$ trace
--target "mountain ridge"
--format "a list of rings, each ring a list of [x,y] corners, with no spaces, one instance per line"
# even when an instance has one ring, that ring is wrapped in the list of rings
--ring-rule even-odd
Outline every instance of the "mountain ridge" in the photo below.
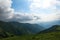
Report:
[[[0,40],[60,40],[60,25],[53,25],[51,28],[44,30],[37,34],[33,35],[23,35],[10,37],[4,39],[4,38]]]
[[[12,22],[6,22],[0,21],[0,27],[4,29],[5,31],[15,34],[19,34],[17,35],[22,34],[33,34],[38,33],[38,32],[43,30],[44,28],[41,26],[37,24],[32,24],[24,23]]]
[[[53,25],[53,26],[47,29],[40,32],[38,33],[43,33],[54,32],[60,32],[60,25]]]

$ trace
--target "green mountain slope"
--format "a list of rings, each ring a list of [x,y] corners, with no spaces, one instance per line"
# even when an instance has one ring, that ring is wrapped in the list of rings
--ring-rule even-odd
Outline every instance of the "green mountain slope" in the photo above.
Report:
[[[11,37],[14,35],[12,34],[11,34],[5,31],[1,28],[0,29],[0,38],[4,38]]]
[[[55,25],[50,28],[39,33],[35,35],[24,35],[11,37],[2,39],[0,40],[60,40],[60,25]],[[50,31],[47,31],[48,30]]]
[[[4,22],[0,21],[0,26],[3,30],[4,28],[4,31],[17,35],[28,34],[35,34],[43,30],[45,28],[37,24],[32,24],[24,23],[12,22]]]
[[[48,33],[53,32],[60,32],[60,25],[55,25],[47,29],[40,32],[38,33],[47,33],[50,32]]]

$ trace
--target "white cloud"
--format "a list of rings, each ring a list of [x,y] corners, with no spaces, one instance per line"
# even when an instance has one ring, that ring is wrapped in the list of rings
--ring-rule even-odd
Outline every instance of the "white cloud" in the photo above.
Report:
[[[12,18],[13,16],[14,11],[11,7],[12,1],[10,0],[0,0],[0,20],[4,20]]]
[[[41,22],[39,23],[44,22],[49,22],[53,21],[60,20],[60,15],[57,13],[46,14],[42,13],[43,14],[37,13],[29,13],[31,14],[27,13],[20,13],[20,12],[16,14],[15,15],[13,19],[16,21],[24,23],[36,23]]]
[[[49,14],[45,13],[34,13],[36,12],[27,13],[15,12],[14,9],[11,8],[12,2],[11,0],[0,0],[0,20],[7,21],[16,21],[26,23],[31,23],[44,22],[48,22],[58,20],[60,20],[59,17],[60,19],[59,15],[60,11],[58,13],[57,11],[53,13]],[[52,0],[45,0],[47,1],[43,0],[31,0],[32,4],[31,2],[30,8],[35,11],[34,9],[44,8],[48,8],[52,6],[54,3],[55,5],[55,0],[53,3]],[[52,5],[51,3],[52,1]],[[41,4],[41,2],[42,2],[42,3]]]
[[[51,8],[54,6],[55,9],[55,6],[54,5],[56,4],[56,0],[31,0],[30,9],[33,10],[39,10],[40,8],[44,9]]]
[[[41,21],[43,22],[47,22],[57,20],[59,20],[59,16],[58,15],[54,13],[55,14],[46,14],[40,17],[42,18]]]
[[[58,0],[56,2],[57,5],[60,5],[60,1]]]

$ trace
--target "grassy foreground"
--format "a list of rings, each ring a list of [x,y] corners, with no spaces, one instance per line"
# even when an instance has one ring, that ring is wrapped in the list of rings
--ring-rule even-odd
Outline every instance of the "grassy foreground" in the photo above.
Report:
[[[1,40],[60,40],[60,32],[49,32],[51,33],[47,32],[49,33],[44,33],[33,35],[27,35],[17,36],[11,37],[0,39]]]

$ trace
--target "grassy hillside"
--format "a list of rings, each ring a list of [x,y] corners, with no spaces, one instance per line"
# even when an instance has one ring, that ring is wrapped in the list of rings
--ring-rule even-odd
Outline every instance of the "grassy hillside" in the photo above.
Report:
[[[0,29],[0,39],[3,38],[11,37],[15,35],[12,34],[7,32],[1,28]]]
[[[41,34],[33,35],[29,35],[17,36],[12,37],[8,38],[0,39],[3,40],[60,40],[60,32],[55,33],[57,32],[52,32],[50,33]]]
[[[35,35],[24,35],[11,37],[0,39],[1,40],[60,40],[60,25],[54,25],[56,26],[52,26],[52,27],[48,29],[50,31],[46,31],[46,30],[41,33],[39,33]]]

